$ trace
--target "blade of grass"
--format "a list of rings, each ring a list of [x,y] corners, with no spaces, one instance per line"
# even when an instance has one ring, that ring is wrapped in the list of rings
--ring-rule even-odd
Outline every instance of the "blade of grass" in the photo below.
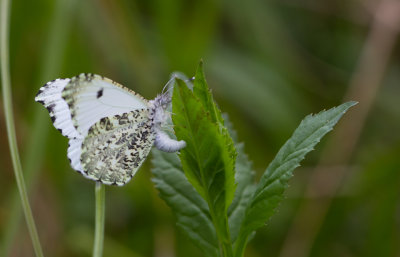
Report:
[[[54,15],[46,45],[43,47],[44,51],[43,58],[41,65],[42,69],[39,78],[41,84],[55,77],[57,72],[60,70],[61,62],[59,61],[66,44],[66,38],[68,34],[70,24],[69,20],[73,18],[71,14],[75,0],[65,1],[67,0],[57,0],[55,8]],[[48,133],[50,126],[45,122],[48,117],[47,113],[40,110],[41,108],[37,103],[32,100],[32,107],[34,110],[34,121],[27,146],[26,154],[23,157],[23,167],[25,167],[25,180],[27,189],[29,193],[31,187],[35,182],[36,175],[44,155]],[[19,202],[19,196],[16,189],[11,194],[7,209],[9,210],[9,219],[5,227],[2,238],[2,243],[0,247],[0,256],[8,256],[11,249],[13,240],[19,227],[21,215],[21,206]]]
[[[3,99],[5,116],[9,145],[14,171],[23,209],[29,232],[36,256],[42,257],[43,255],[32,212],[30,206],[26,189],[20,160],[18,151],[12,106],[11,83],[9,67],[9,19],[11,6],[9,0],[3,0],[1,4],[1,33],[0,37],[1,45],[1,65],[2,87]]]
[[[103,252],[104,233],[105,211],[105,187],[102,183],[98,182],[96,182],[95,189],[96,204],[95,211],[95,234],[94,238],[93,257],[101,257]]]

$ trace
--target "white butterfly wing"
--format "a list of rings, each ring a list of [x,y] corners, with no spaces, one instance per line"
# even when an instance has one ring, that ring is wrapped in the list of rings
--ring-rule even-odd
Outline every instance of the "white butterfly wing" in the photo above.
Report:
[[[87,135],[89,128],[101,118],[124,113],[134,110],[148,108],[148,101],[134,92],[109,79],[93,74],[82,74],[70,79],[59,79],[48,83],[41,88],[35,100],[42,103],[48,109],[53,121],[54,126],[61,131],[61,133],[69,138],[81,138]]]
[[[96,177],[88,175],[88,171],[92,170],[96,167],[91,168],[82,163],[82,149],[91,146],[85,144],[90,128],[103,118],[119,115],[137,110],[146,110],[149,108],[147,100],[134,92],[109,79],[93,74],[83,74],[69,79],[59,79],[49,82],[44,86],[40,88],[39,92],[35,98],[36,101],[42,103],[48,110],[54,126],[65,136],[69,138],[68,157],[73,168],[85,176],[96,181]],[[150,140],[148,144],[151,148],[153,141]],[[107,181],[106,177],[97,180]],[[144,152],[146,156],[149,152]],[[106,154],[103,151],[101,155]],[[147,116],[142,118],[147,119]]]
[[[58,79],[53,81],[49,82],[44,86],[40,88],[39,92],[35,98],[35,101],[42,103],[48,110],[54,126],[65,136],[69,138],[80,138],[82,137],[78,132],[74,126],[72,120],[70,112],[68,105],[62,97],[61,95],[63,90],[67,86],[71,79]]]

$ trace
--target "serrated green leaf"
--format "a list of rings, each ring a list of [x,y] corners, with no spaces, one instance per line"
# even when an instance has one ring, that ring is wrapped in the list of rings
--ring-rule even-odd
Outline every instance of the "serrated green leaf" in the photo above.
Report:
[[[218,123],[222,126],[224,125],[224,122],[220,111],[216,105],[214,101],[211,93],[206,81],[203,69],[203,63],[201,60],[196,71],[195,78],[193,84],[194,84],[193,91],[195,96],[197,96],[202,103],[206,111],[210,112],[211,119],[213,122]]]
[[[252,164],[244,150],[244,144],[238,142],[237,134],[232,125],[227,114],[223,114],[222,116],[225,122],[225,126],[229,132],[232,139],[235,144],[237,155],[235,167],[235,181],[237,185],[233,201],[232,202],[228,209],[229,229],[230,227],[231,241],[235,243],[235,241],[239,232],[240,226],[244,217],[245,210],[250,199],[255,190],[254,179],[255,172],[252,169]]]
[[[173,121],[177,139],[186,141],[187,146],[181,150],[180,158],[183,166],[183,169],[189,181],[204,199],[208,200],[208,187],[216,182],[213,180],[217,174],[223,172],[223,164],[220,160],[221,147],[218,143],[219,138],[217,126],[211,122],[200,102],[186,86],[183,81],[177,79],[177,85],[174,89],[173,104]],[[223,184],[218,186],[223,188]],[[218,162],[218,166],[214,165]]]
[[[236,148],[238,155],[236,161],[236,169],[235,180],[237,185],[234,198],[231,205],[229,207],[228,212],[229,224],[232,243],[233,241],[234,243],[238,235],[241,224],[243,220],[246,208],[255,190],[254,179],[254,172],[252,169],[252,165],[244,151],[244,145],[245,144],[241,143],[236,144]]]
[[[220,125],[213,121],[208,110],[204,107],[202,102],[185,84],[182,80],[177,79],[173,97],[173,121],[177,138],[186,141],[187,145],[181,152],[180,157],[184,172],[188,180],[206,201],[221,244],[224,246],[230,245],[230,237],[227,219],[227,208],[233,198],[235,186],[234,181],[234,157],[231,153],[231,148],[234,145],[227,145],[229,134],[221,129]],[[224,250],[231,251],[225,247]]]
[[[222,154],[223,160],[225,164],[227,175],[225,184],[226,188],[226,206],[230,205],[234,197],[235,191],[235,172],[236,150],[232,139],[226,127],[224,127],[224,120],[220,111],[214,100],[210,90],[206,81],[203,69],[203,63],[204,62],[200,61],[195,76],[193,90],[194,95],[199,99],[202,104],[205,111],[210,115],[211,121],[218,125],[221,134],[224,140],[224,142]]]
[[[227,129],[235,145],[239,143],[239,141],[237,133],[233,126],[232,122],[231,122],[228,114],[227,113],[223,113],[221,114],[224,121],[224,125]]]
[[[218,243],[216,233],[209,213],[207,204],[195,190],[185,177],[178,157],[176,153],[172,154],[159,151],[154,149],[152,162],[154,167],[151,172],[154,174],[153,182],[160,193],[160,197],[170,206],[177,218],[177,225],[182,228],[183,232],[200,248],[204,251],[207,256],[218,256]]]
[[[242,256],[247,239],[251,232],[263,226],[272,215],[276,207],[282,199],[284,191],[288,184],[288,181],[292,175],[294,169],[300,165],[300,161],[304,159],[305,155],[312,150],[316,144],[320,141],[323,136],[329,132],[347,110],[357,102],[348,102],[339,106],[315,115],[309,115],[302,121],[291,137],[280,150],[263,175],[246,209],[245,217],[241,226],[235,250],[235,256]]]

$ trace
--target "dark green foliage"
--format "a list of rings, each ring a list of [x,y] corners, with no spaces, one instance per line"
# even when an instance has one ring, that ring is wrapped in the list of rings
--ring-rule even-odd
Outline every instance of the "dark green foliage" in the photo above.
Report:
[[[153,161],[154,167],[153,171],[154,177],[153,181],[160,192],[161,197],[173,210],[177,218],[177,223],[192,241],[196,244],[209,256],[217,256],[218,250],[216,235],[208,210],[207,204],[194,189],[183,174],[182,167],[177,155],[154,150],[153,153]]]
[[[229,207],[228,211],[229,221],[229,226],[231,234],[231,238],[232,242],[235,242],[239,232],[241,222],[242,222],[247,204],[251,197],[255,189],[254,180],[254,173],[255,173],[252,169],[252,164],[244,150],[244,143],[239,143],[237,137],[236,132],[233,127],[229,120],[227,114],[224,117],[226,127],[231,135],[234,142],[237,153],[236,163],[235,166],[236,170],[235,177],[235,181],[237,185],[234,198],[232,203]]]

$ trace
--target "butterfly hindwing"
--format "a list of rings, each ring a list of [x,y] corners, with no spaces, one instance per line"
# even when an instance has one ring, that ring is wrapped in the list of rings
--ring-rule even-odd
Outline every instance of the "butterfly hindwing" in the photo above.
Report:
[[[148,117],[148,109],[141,109],[130,112],[103,118],[97,122],[89,129],[88,134],[83,141],[81,146],[82,152],[80,156],[80,162],[82,167],[85,172],[85,176],[93,180],[100,181],[105,184],[123,185],[129,181],[134,175],[148,155],[154,142],[155,135]]]

